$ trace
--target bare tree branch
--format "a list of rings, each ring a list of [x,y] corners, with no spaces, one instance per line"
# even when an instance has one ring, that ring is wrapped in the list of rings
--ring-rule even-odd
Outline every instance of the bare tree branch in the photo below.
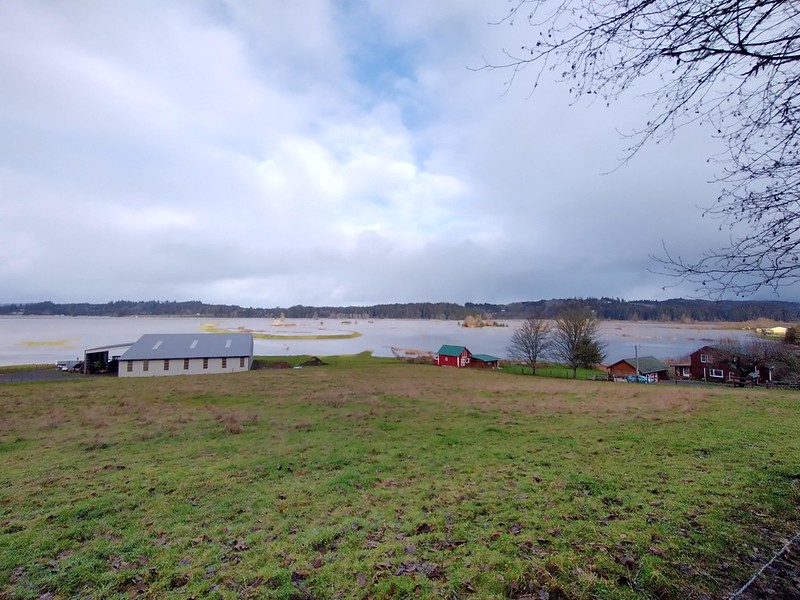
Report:
[[[509,356],[513,359],[525,361],[532,369],[532,374],[536,375],[537,362],[546,356],[549,351],[551,343],[550,321],[539,319],[529,318],[523,322],[519,328],[512,335],[508,350]]]
[[[599,320],[589,309],[576,308],[565,311],[555,321],[552,337],[552,352],[555,357],[569,366],[573,371],[573,378],[575,378],[579,367],[589,368],[605,359],[605,345],[600,341],[599,332]]]
[[[501,23],[527,22],[531,27],[531,42],[516,52],[504,51],[505,61],[485,64],[482,68],[510,70],[509,88],[530,68],[534,89],[547,73],[567,85],[576,99],[589,95],[612,102],[642,80],[659,82],[647,95],[658,115],[636,131],[624,160],[630,159],[647,141],[669,139],[677,129],[696,121],[712,127],[711,135],[725,141],[725,156],[712,158],[722,166],[717,180],[725,185],[722,193],[704,212],[732,229],[729,245],[709,251],[697,261],[673,257],[667,252],[657,258],[660,272],[697,284],[696,290],[707,296],[731,292],[745,296],[766,287],[776,290],[800,280],[800,3],[783,0],[517,0]]]

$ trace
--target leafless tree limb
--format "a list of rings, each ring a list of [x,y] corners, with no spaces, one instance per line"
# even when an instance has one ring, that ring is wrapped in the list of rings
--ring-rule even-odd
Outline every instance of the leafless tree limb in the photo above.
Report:
[[[521,325],[512,335],[508,350],[509,356],[513,359],[525,361],[532,369],[532,375],[536,374],[537,363],[545,357],[549,351],[551,343],[550,334],[551,334],[549,321],[541,319],[528,318]]]
[[[728,246],[708,251],[700,260],[686,260],[666,254],[656,257],[660,271],[696,285],[705,296],[731,292],[746,296],[766,287],[776,290],[800,280],[800,71],[800,3],[786,0],[517,0],[501,23],[527,22],[532,28],[531,42],[516,52],[504,51],[504,61],[484,63],[483,69],[504,69],[510,71],[509,88],[529,69],[534,89],[545,74],[567,84],[575,99],[590,95],[611,103],[642,80],[658,82],[647,95],[657,115],[636,132],[624,160],[631,158],[648,141],[669,139],[679,127],[700,122],[727,145],[723,156],[711,158],[722,165],[718,178],[725,186],[717,200],[704,211],[732,229]]]

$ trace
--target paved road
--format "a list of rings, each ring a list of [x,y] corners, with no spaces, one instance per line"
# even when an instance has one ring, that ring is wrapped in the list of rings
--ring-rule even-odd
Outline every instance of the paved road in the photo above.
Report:
[[[86,377],[81,374],[60,371],[54,368],[49,368],[45,369],[37,369],[0,372],[0,383],[32,382],[33,381],[61,381],[83,377]]]

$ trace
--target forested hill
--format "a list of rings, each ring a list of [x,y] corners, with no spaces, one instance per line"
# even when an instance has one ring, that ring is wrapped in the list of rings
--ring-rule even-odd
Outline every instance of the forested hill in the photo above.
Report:
[[[800,303],[777,301],[717,301],[674,299],[663,301],[628,301],[610,298],[585,298],[581,299],[558,299],[518,302],[507,304],[467,303],[463,305],[452,303],[411,303],[383,304],[371,306],[325,307],[300,306],[267,308],[248,308],[232,305],[216,305],[195,301],[180,302],[164,301],[117,301],[104,304],[75,303],[71,304],[59,304],[51,302],[0,305],[0,315],[124,316],[178,316],[284,318],[345,319],[444,319],[461,320],[472,314],[487,319],[553,318],[566,309],[575,306],[589,307],[600,319],[651,321],[747,321],[763,318],[789,323],[800,322]]]

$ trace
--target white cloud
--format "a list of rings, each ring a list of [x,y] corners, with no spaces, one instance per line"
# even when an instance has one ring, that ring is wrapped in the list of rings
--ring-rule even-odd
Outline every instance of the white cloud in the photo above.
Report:
[[[546,86],[530,97],[524,76],[504,95],[507,73],[469,70],[525,37],[525,29],[490,25],[507,7],[478,0],[343,3],[317,0],[302,5],[273,1],[94,3],[67,5],[35,0],[0,4],[0,235],[6,244],[0,251],[1,301],[184,298],[251,305],[334,304],[437,300],[507,301],[564,295],[636,295],[664,284],[647,271],[649,254],[660,251],[662,238],[693,254],[724,236],[696,210],[715,196],[705,158],[713,149],[702,132],[686,131],[672,144],[648,148],[626,166],[610,174],[626,145],[617,132],[635,126],[642,103],[570,106],[564,88]],[[88,250],[109,268],[64,269]]]

